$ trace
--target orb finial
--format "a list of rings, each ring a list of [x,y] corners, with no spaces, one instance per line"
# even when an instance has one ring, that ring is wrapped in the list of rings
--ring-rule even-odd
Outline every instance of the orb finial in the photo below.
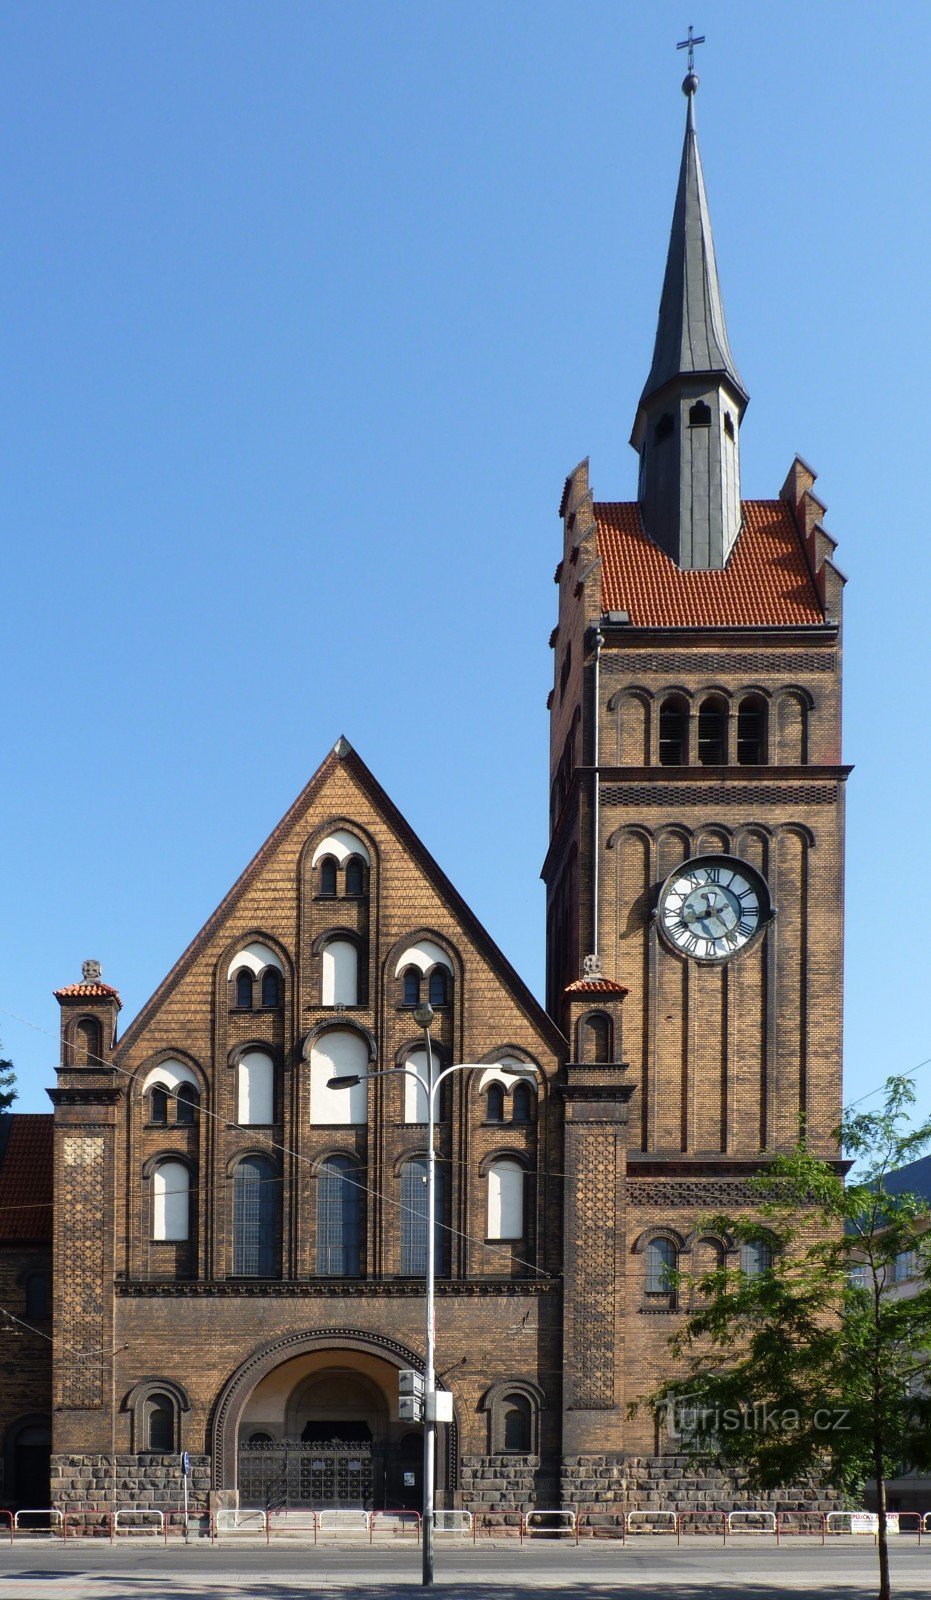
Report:
[[[685,95],[690,97],[696,93],[700,83],[700,78],[695,72],[689,72],[684,79],[682,85],[682,90]]]

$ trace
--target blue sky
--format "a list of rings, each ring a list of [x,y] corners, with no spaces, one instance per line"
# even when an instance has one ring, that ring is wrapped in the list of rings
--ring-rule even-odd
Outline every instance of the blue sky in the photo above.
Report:
[[[845,755],[857,765],[849,787],[847,1073],[849,1098],[931,1055],[926,1013],[929,905],[920,887],[927,828],[928,363],[927,8],[829,3],[679,7],[563,3],[113,3],[0,7],[2,464],[3,833],[0,1006],[0,1034],[19,1071],[22,1109],[45,1109],[57,1053],[54,986],[77,979],[82,958],[96,956],[134,1014],[342,732],[346,733],[525,978],[542,993],[548,689],[562,477],[586,453],[599,499],[633,498],[636,460],[626,441],[651,352],[684,118],[680,40],[690,19],[705,36],[697,113],[732,348],[752,399],[741,435],[745,495],[775,496],[796,450],[817,468],[847,587]]]

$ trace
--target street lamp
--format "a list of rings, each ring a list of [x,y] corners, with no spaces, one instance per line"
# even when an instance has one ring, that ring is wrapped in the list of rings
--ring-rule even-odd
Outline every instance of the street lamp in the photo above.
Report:
[[[424,1031],[427,1059],[426,1076],[410,1065],[371,1073],[370,1077],[395,1075],[399,1070],[415,1079],[426,1096],[428,1138],[427,1165],[426,1334],[426,1353],[424,1381],[423,1537],[422,1542],[422,1581],[424,1586],[432,1586],[434,1574],[434,1485],[436,1420],[435,1357],[435,1183],[436,1155],[435,1150],[436,1094],[443,1080],[453,1072],[473,1069],[474,1063],[459,1063],[447,1067],[435,1077],[430,1029],[435,1013],[430,1004],[421,1004],[413,1010],[413,1020]],[[327,1087],[333,1089],[356,1086],[363,1081],[362,1074],[335,1076],[327,1081]]]

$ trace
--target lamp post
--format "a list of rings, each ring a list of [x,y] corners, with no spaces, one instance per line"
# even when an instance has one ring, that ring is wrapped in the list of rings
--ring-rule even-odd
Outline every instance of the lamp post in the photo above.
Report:
[[[392,1076],[400,1071],[414,1078],[424,1092],[427,1105],[428,1148],[427,1155],[427,1211],[426,1286],[426,1353],[424,1377],[424,1447],[423,1470],[422,1581],[424,1586],[432,1586],[434,1574],[434,1539],[436,1404],[435,1373],[435,1185],[436,1155],[435,1151],[436,1095],[444,1079],[454,1072],[473,1069],[474,1063],[454,1063],[435,1076],[430,1029],[435,1013],[428,1003],[416,1007],[413,1013],[414,1022],[424,1031],[426,1050],[426,1075],[409,1065],[370,1073],[369,1077]],[[361,1074],[335,1076],[327,1081],[327,1088],[349,1088],[363,1081]]]

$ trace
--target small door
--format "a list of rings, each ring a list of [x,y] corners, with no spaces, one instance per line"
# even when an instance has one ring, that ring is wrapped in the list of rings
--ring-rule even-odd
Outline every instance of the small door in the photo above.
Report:
[[[14,1448],[14,1498],[19,1507],[43,1509],[49,1506],[50,1486],[50,1431],[39,1424],[23,1428],[17,1439]]]
[[[398,1509],[421,1510],[423,1498],[423,1437],[421,1433],[409,1433],[402,1438],[397,1457],[398,1462],[396,1486],[396,1505]]]

